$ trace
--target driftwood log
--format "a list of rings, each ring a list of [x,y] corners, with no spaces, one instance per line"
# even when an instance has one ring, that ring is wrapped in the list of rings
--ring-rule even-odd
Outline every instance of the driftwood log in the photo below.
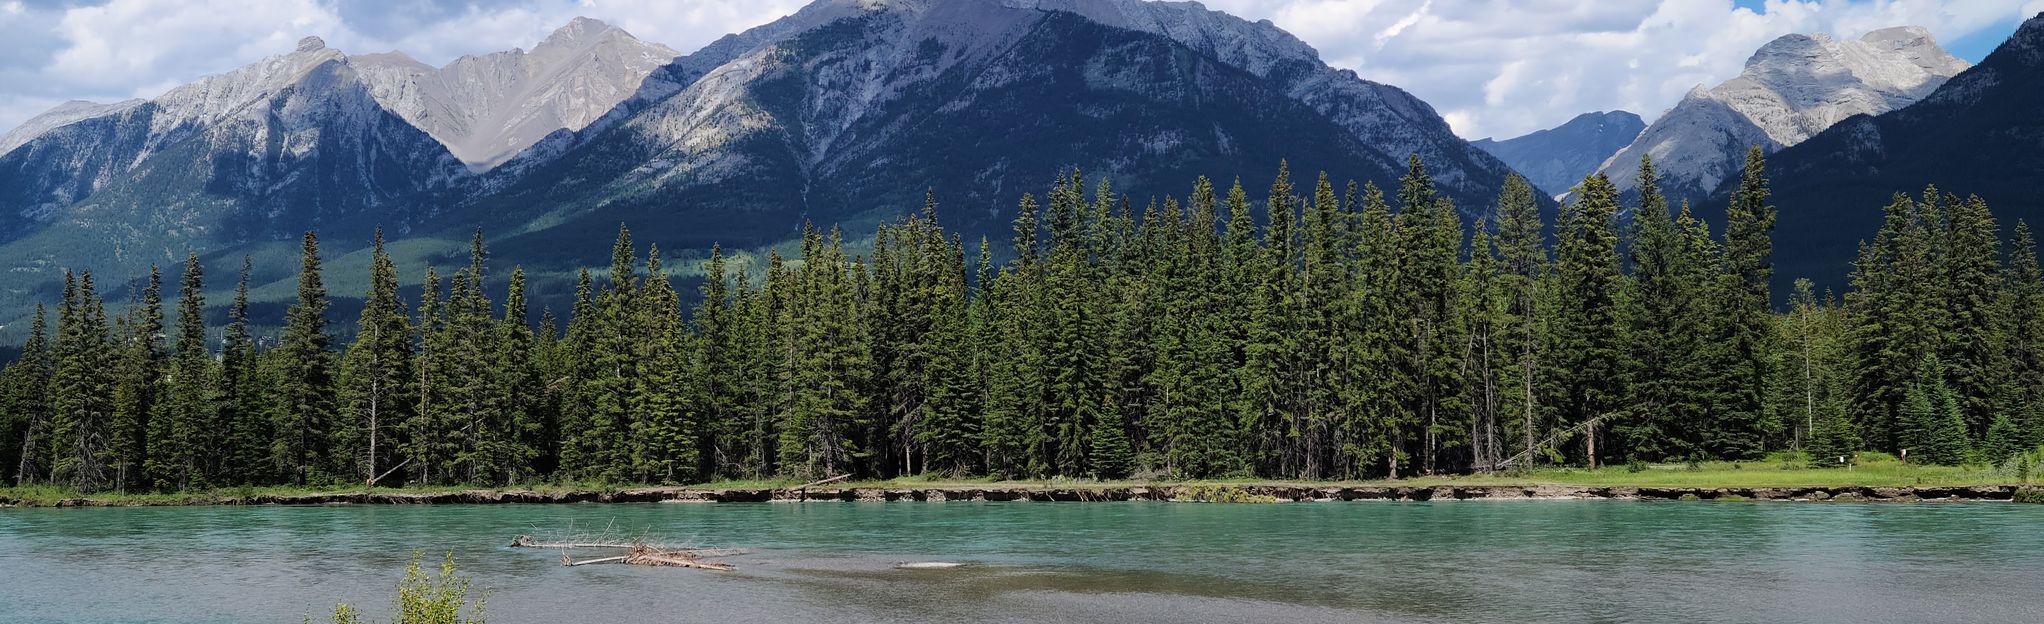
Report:
[[[595,539],[548,541],[540,540],[521,534],[512,540],[511,547],[560,549],[563,566],[577,566],[614,563],[662,567],[680,567],[719,571],[732,571],[736,569],[732,564],[709,560],[705,558],[749,554],[751,550],[728,548],[702,548],[666,545],[639,541],[626,541]],[[607,550],[622,553],[577,560],[571,550]]]
[[[837,482],[846,480],[850,478],[852,474],[847,473],[807,483],[791,488],[780,490],[780,492],[792,491],[796,492],[796,499],[802,501],[807,501],[807,489],[813,487]]]

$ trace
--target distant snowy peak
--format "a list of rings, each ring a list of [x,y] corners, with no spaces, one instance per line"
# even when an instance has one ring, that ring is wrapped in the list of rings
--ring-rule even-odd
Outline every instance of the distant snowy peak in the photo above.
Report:
[[[625,31],[593,19],[578,17],[527,51],[521,49],[463,57],[436,69],[397,52],[356,57],[350,61],[359,68],[380,103],[446,145],[454,155],[475,170],[489,169],[512,158],[554,132],[581,130],[644,89],[654,89],[660,98],[679,89],[679,85],[647,84],[647,78],[680,55],[666,46],[637,39]]]
[[[1642,133],[1634,143],[1612,157],[1602,168],[1623,191],[1634,187],[1633,173],[1642,154],[1653,156],[1665,184],[1680,197],[1706,195],[1734,171],[1748,146],[1758,145],[1769,152],[1801,142],[1854,115],[1875,115],[1904,107],[1929,95],[1970,65],[1940,47],[1928,30],[1906,26],[1874,30],[1856,39],[1840,41],[1825,34],[1792,34],[1779,37],[1755,51],[1740,75],[1708,89],[1699,86]]]

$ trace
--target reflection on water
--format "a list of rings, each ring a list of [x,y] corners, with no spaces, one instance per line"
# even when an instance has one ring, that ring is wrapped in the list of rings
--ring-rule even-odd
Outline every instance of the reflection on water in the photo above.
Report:
[[[1039,622],[1574,622],[2008,622],[2035,617],[2020,601],[2044,585],[2044,506],[1945,504],[1644,503],[1603,501],[1474,502],[1223,505],[1152,503],[870,503],[385,507],[253,507],[0,510],[0,622],[281,622],[324,612],[342,600],[377,611],[387,603],[399,571],[414,550],[457,553],[462,569],[488,590],[493,622]],[[733,573],[623,566],[561,567],[553,551],[507,548],[512,535],[556,532],[570,526],[616,528],[669,541],[757,549],[727,560],[741,567]],[[897,569],[904,561],[962,561],[970,565],[951,569]]]

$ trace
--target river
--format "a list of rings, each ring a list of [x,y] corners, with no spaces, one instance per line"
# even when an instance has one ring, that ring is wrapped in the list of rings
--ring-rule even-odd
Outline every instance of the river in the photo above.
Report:
[[[1895,504],[1495,501],[1472,502],[1233,505],[1154,503],[826,503],[0,509],[0,623],[192,623],[295,622],[348,601],[385,620],[394,585],[412,551],[455,552],[461,570],[488,592],[489,621],[499,624],[534,622],[1323,622],[2044,622],[2044,506],[1999,503]],[[562,567],[557,552],[507,547],[515,535],[557,533],[570,529],[647,535],[666,541],[756,549],[752,554],[724,558],[737,572],[622,566]],[[956,569],[904,570],[896,562],[965,561]]]

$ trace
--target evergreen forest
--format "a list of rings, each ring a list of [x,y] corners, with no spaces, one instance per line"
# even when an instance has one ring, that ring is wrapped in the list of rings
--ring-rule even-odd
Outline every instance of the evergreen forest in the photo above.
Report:
[[[1396,189],[1295,178],[1284,164],[1256,200],[1239,180],[1225,189],[1199,178],[1184,196],[1138,202],[1074,171],[1020,201],[1010,241],[970,240],[943,227],[934,197],[854,249],[839,230],[805,227],[799,255],[743,269],[713,250],[699,294],[676,291],[657,247],[640,249],[621,226],[607,270],[583,270],[571,309],[530,312],[520,268],[498,282],[479,232],[467,263],[401,277],[378,236],[368,289],[352,329],[331,327],[317,236],[306,232],[296,298],[276,336],[252,335],[245,269],[225,327],[207,326],[203,266],[195,253],[173,277],[157,272],[114,314],[87,269],[67,272],[62,299],[38,308],[23,354],[0,373],[0,460],[7,481],[99,491],[176,491],[248,485],[518,485],[555,482],[680,483],[783,477],[943,475],[1000,477],[1362,479],[1563,465],[1757,458],[1773,450],[1802,449],[1820,466],[1858,450],[1907,451],[1910,463],[1993,463],[2044,442],[2044,271],[2026,223],[2004,232],[1983,201],[1936,190],[1894,195],[1879,231],[1865,233],[1847,292],[1770,292],[1774,208],[1760,151],[1753,150],[1717,231],[1659,194],[1651,161],[1640,162],[1641,193],[1626,201],[1601,174],[1582,180],[1550,224],[1527,182],[1514,176],[1492,206],[1463,211],[1443,197],[1416,156]],[[424,286],[414,301],[399,295],[407,278]]]

